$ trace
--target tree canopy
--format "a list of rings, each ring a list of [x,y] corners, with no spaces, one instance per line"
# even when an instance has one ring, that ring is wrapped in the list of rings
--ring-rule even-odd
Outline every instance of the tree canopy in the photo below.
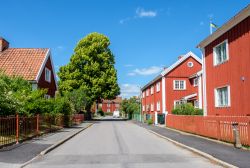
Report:
[[[128,99],[123,99],[121,106],[123,112],[131,118],[132,116],[132,114],[140,113],[140,102],[138,98],[136,97],[132,97]]]
[[[95,100],[106,99],[112,99],[120,94],[120,89],[117,82],[117,72],[114,66],[115,62],[114,57],[109,47],[110,41],[107,36],[97,33],[91,33],[79,41],[77,45],[74,50],[74,53],[71,57],[70,62],[66,65],[61,67],[59,71],[58,75],[60,79],[59,84],[59,88],[62,93],[66,92],[70,92],[77,89],[81,89],[87,97],[89,104],[89,108]]]

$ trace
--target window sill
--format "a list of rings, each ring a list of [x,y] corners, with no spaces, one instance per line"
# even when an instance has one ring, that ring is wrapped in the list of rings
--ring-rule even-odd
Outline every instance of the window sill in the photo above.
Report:
[[[230,60],[228,59],[224,61],[213,66],[216,67],[217,67],[228,62]]]
[[[215,108],[221,109],[222,108],[228,108],[232,107],[228,105],[226,106],[216,106]]]

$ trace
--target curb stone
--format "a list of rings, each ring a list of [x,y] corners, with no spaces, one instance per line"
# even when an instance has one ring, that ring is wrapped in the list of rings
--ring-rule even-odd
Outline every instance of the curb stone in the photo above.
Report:
[[[41,158],[48,153],[54,149],[61,145],[75,136],[80,133],[84,130],[92,126],[93,124],[94,123],[90,123],[88,126],[83,128],[71,135],[64,139],[60,141],[59,141],[46,149],[41,152],[36,156],[30,160],[24,163],[19,167],[22,168],[23,168],[34,161],[35,160]]]

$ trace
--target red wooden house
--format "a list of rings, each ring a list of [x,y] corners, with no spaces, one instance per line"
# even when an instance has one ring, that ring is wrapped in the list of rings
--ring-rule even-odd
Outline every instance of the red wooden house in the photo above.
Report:
[[[185,55],[179,57],[178,61],[173,64],[169,67],[163,70],[161,74],[147,84],[141,89],[142,93],[142,110],[143,114],[147,116],[147,118],[152,117],[156,125],[158,121],[154,119],[160,114],[164,114],[171,113],[172,110],[176,105],[189,102],[193,104],[196,108],[202,108],[202,81],[201,83],[202,70],[201,72],[202,66],[201,59],[191,52],[190,52]]]
[[[113,113],[115,111],[119,111],[121,106],[122,101],[122,97],[116,97],[116,99],[112,100],[102,100],[102,103],[98,105],[100,106],[98,107],[101,107],[103,112],[108,113],[106,112],[111,113],[109,112]]]
[[[4,72],[6,75],[15,76],[20,76],[31,83],[33,89],[41,88],[49,90],[48,91],[45,98],[54,97],[57,89],[57,85],[55,73],[54,69],[50,50],[46,48],[9,48],[9,43],[4,39],[0,37],[0,70]]]
[[[202,41],[198,46],[202,50],[203,56],[203,61],[204,93],[204,111],[205,115],[232,115],[236,116],[243,115],[250,115],[250,65],[249,67],[250,59],[250,4],[248,6],[223,25],[212,34]]]

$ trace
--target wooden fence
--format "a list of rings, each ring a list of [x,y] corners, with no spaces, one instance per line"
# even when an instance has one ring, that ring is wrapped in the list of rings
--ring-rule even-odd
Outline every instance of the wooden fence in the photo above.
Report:
[[[250,146],[250,117],[248,116],[193,116],[175,115],[169,114],[166,118],[166,123],[167,127],[173,128],[179,130],[195,134],[220,140],[228,142],[234,142],[233,132],[233,128],[232,124],[237,122],[240,136],[241,144]]]
[[[15,115],[17,116],[14,116],[0,117],[0,148],[4,147],[3,146],[12,144],[17,143],[20,141],[23,141],[42,134],[55,131],[60,129],[64,127],[65,125],[65,116],[61,115],[56,116],[44,115],[38,115],[30,117],[26,117]],[[84,115],[82,114],[75,114],[77,115],[67,116],[68,120],[66,121],[71,122],[66,126],[70,125],[73,125],[78,124],[84,121]]]

